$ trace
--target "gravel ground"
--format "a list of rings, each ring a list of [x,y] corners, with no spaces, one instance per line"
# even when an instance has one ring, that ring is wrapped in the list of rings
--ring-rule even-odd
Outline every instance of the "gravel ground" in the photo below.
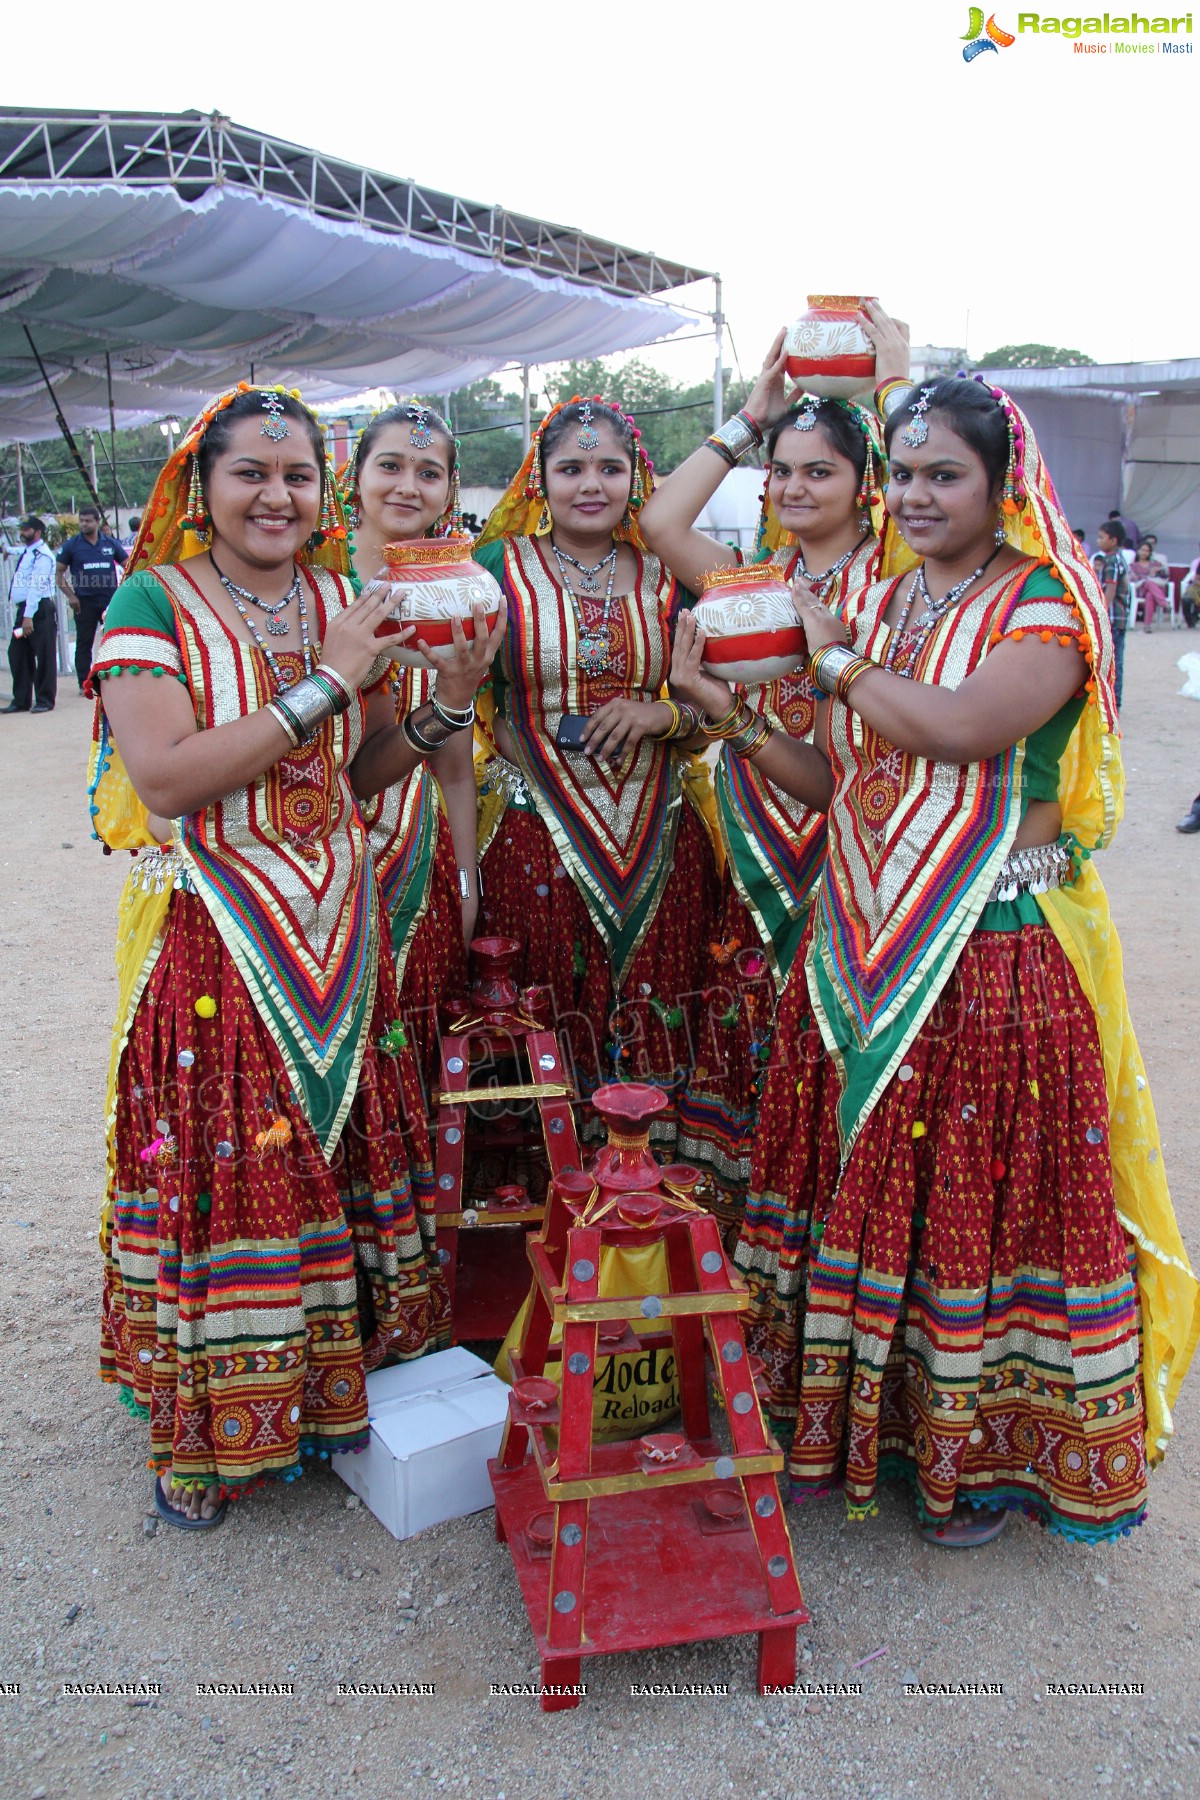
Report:
[[[0,1184],[0,1335],[0,1683],[20,1689],[0,1696],[0,1792],[16,1800],[82,1795],[251,1800],[331,1789],[369,1796],[456,1794],[472,1800],[605,1800],[613,1793],[766,1796],[1010,1797],[1200,1792],[1199,1608],[1200,1379],[1183,1392],[1174,1449],[1154,1479],[1149,1523],[1117,1546],[1092,1549],[1055,1540],[1021,1518],[991,1548],[954,1554],[923,1544],[901,1495],[887,1491],[878,1520],[850,1527],[836,1499],[791,1515],[797,1562],[814,1621],[804,1634],[802,1675],[815,1682],[862,1682],[860,1696],[759,1698],[748,1638],[584,1663],[591,1691],[577,1712],[544,1717],[531,1699],[490,1695],[489,1683],[536,1680],[537,1664],[515,1577],[484,1513],[397,1545],[327,1469],[237,1506],[219,1532],[198,1540],[153,1525],[143,1431],[95,1376],[99,1275],[95,1225],[102,1181],[101,1104],[115,987],[110,948],[123,858],[104,859],[89,838],[81,782],[90,714],[68,683],[52,717],[3,719],[0,734],[9,772],[0,804],[0,861],[4,870]],[[1200,843],[1171,829],[1200,781],[1200,707],[1179,697],[1174,660],[1192,636],[1130,636],[1127,678],[1128,820],[1103,866],[1124,940],[1130,986],[1185,1234],[1200,1246],[1200,1184],[1187,1132],[1196,1089],[1184,1063],[1198,1005],[1193,939]],[[434,1696],[338,1699],[338,1681],[436,1683]],[[727,1696],[634,1698],[631,1682],[728,1683]],[[156,1697],[64,1696],[64,1681],[159,1683]],[[905,1681],[1003,1683],[1003,1694],[905,1696]],[[1047,1696],[1049,1681],[1142,1683],[1133,1696]],[[292,1696],[197,1695],[197,1682],[295,1683]]]

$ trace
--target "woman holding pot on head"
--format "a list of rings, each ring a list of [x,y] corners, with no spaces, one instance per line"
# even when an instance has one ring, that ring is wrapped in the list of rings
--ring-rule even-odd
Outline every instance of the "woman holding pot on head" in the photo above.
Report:
[[[790,1469],[796,1499],[843,1484],[851,1516],[872,1514],[881,1475],[908,1479],[926,1532],[944,1544],[985,1542],[1017,1506],[1065,1536],[1096,1542],[1129,1530],[1146,1509],[1146,1465],[1166,1448],[1171,1407],[1200,1329],[1197,1290],[1174,1222],[1149,1095],[1126,1009],[1117,941],[1090,855],[1110,840],[1122,802],[1111,645],[1102,596],[1059,509],[1028,425],[1007,395],[960,378],[905,391],[888,421],[889,510],[921,565],[853,596],[841,621],[811,596],[800,599],[814,683],[831,697],[812,746],[774,735],[759,759],[777,781],[829,814],[827,866],[780,1008],[737,1263],[752,1292],[752,1344],[766,1360],[773,1415],[794,1424]],[[684,622],[678,647],[683,679],[704,649]]]
[[[714,1208],[735,1231],[749,1178],[758,1097],[769,1058],[774,1011],[802,933],[825,853],[825,815],[773,782],[761,766],[758,743],[739,754],[736,735],[721,744],[715,779],[718,820],[726,857],[720,920],[709,951],[706,1005],[695,1070],[680,1103],[679,1154],[707,1170],[719,1196]],[[757,443],[763,445],[766,473],[755,563],[765,565],[788,582],[800,578],[833,613],[879,574],[886,465],[874,416],[848,400],[785,393],[786,350],[781,330],[743,410],[658,486],[643,510],[642,527],[648,542],[689,589],[718,596],[742,563],[741,552],[712,540],[694,524],[732,466]],[[673,692],[716,721],[741,700],[757,719],[801,742],[811,742],[817,697],[804,667],[794,673],[730,693],[724,683],[703,676],[689,684],[673,673]],[[876,343],[880,377],[907,369],[907,346],[899,328],[874,303],[861,321]]]
[[[483,913],[489,930],[521,941],[520,984],[546,990],[545,1003],[570,1042],[581,1093],[612,1077],[654,1081],[674,1090],[687,1070],[714,911],[716,875],[709,833],[690,798],[689,759],[678,750],[695,733],[695,717],[661,696],[669,672],[671,630],[686,597],[662,563],[646,549],[637,520],[652,479],[635,426],[619,409],[596,398],[557,405],[538,427],[530,453],[482,533],[476,558],[500,580],[508,600],[508,635],[494,677],[493,754],[481,774]],[[660,1117],[660,1140],[674,1141],[674,1109]]]
[[[205,409],[160,476],[92,671],[100,687],[91,803],[98,833],[123,848],[153,843],[170,821],[171,849],[143,857],[139,900],[125,907],[118,951],[122,985],[110,1083],[111,1181],[101,1235],[105,1261],[101,1371],[149,1428],[156,1508],[168,1522],[197,1530],[219,1522],[227,1500],[270,1476],[295,1477],[303,1450],[324,1455],[366,1443],[365,1371],[389,1359],[414,1357],[446,1340],[447,1302],[434,1257],[430,1158],[415,1068],[400,1027],[394,969],[357,802],[404,778],[448,731],[430,705],[398,724],[384,680],[390,655],[412,632],[388,628],[389,592],[352,597],[338,500],[316,420],[292,393],[243,385]],[[457,630],[438,672],[443,709],[466,713],[498,639]]]
[[[478,914],[476,791],[470,730],[453,733],[429,760],[418,763],[405,782],[389,786],[361,806],[389,919],[399,984],[401,1015],[411,1034],[422,1074],[428,1085],[437,1075],[439,1010],[443,1000],[466,990],[466,952]],[[360,587],[366,587],[385,568],[384,546],[458,533],[458,447],[445,421],[428,407],[401,403],[376,414],[366,425],[344,477],[352,526],[352,569]],[[429,701],[435,678],[427,671],[395,662],[389,679],[398,721]]]

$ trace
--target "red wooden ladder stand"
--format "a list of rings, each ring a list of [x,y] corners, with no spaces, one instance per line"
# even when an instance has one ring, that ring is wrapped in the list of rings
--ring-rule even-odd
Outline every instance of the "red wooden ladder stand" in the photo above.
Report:
[[[717,1222],[690,1199],[698,1171],[680,1166],[660,1170],[648,1149],[650,1117],[668,1103],[662,1091],[629,1083],[598,1089],[594,1101],[609,1128],[609,1142],[584,1172],[555,1172],[542,1229],[528,1240],[534,1298],[512,1366],[510,1412],[498,1457],[490,1462],[498,1539],[509,1544],[541,1659],[543,1711],[576,1706],[582,1657],[756,1632],[759,1690],[795,1681],[797,1627],[807,1619],[776,1482],[784,1456],[764,1425],[756,1374],[746,1350],[740,1315],[750,1300],[723,1252]],[[679,1376],[683,1434],[612,1443],[593,1442],[593,1391],[598,1353],[673,1349]],[[668,1278],[663,1294],[600,1298],[601,1257],[607,1249],[663,1244]],[[728,1419],[729,1450],[714,1440],[708,1406],[709,1367]],[[662,1322],[662,1330],[634,1333],[633,1318]],[[557,1381],[545,1376],[550,1359],[558,1359]]]
[[[546,1210],[521,1188],[503,1184],[478,1204],[463,1202],[465,1156],[472,1136],[485,1140],[488,1128],[471,1124],[469,1110],[480,1103],[535,1102],[551,1177],[580,1163],[574,1115],[575,1089],[564,1067],[556,1035],[524,1004],[509,970],[521,946],[513,939],[479,938],[470,947],[476,970],[467,1001],[441,1036],[441,1082],[435,1099],[437,1110],[435,1161],[437,1249],[449,1292],[455,1342],[504,1337],[528,1288],[525,1254],[515,1255],[513,1228],[541,1224]],[[502,1085],[470,1087],[472,1072],[508,1059],[525,1060],[529,1078]],[[488,1230],[488,1255],[477,1257],[478,1269],[463,1265],[460,1233]],[[519,1131],[507,1133],[506,1143],[539,1134]],[[496,1227],[509,1228],[501,1237],[492,1235]]]

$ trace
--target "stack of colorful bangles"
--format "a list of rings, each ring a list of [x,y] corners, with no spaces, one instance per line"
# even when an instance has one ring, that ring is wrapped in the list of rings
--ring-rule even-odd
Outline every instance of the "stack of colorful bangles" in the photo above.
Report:
[[[813,686],[828,695],[846,703],[852,685],[864,674],[878,665],[860,656],[844,644],[831,644],[820,648],[810,656],[808,671]]]
[[[475,722],[474,702],[461,709],[449,707],[439,701],[433,694],[427,703],[428,713],[424,706],[401,721],[401,730],[410,747],[423,757],[431,756],[459,731],[472,728]],[[440,727],[443,734],[431,739],[426,733],[429,726]],[[421,724],[416,722],[423,713]]]
[[[731,467],[735,467],[748,451],[762,446],[765,435],[757,421],[743,408],[705,440],[706,446],[715,452]]]
[[[729,713],[721,719],[711,720],[705,715],[701,721],[702,730],[711,739],[724,741],[735,755],[742,757],[752,757],[763,748],[773,734],[774,728],[767,719],[753,710],[740,696],[735,701]]]
[[[290,688],[282,690],[265,709],[275,716],[295,747],[310,740],[325,721],[348,710],[352,699],[351,691],[341,676],[330,666],[323,663],[317,665],[313,672]]]
[[[672,714],[672,722],[665,731],[652,734],[657,741],[669,741],[674,739],[696,735],[702,728],[698,711],[689,704],[675,701],[663,695],[660,702],[668,707]]]
[[[874,390],[875,407],[879,418],[886,423],[891,412],[900,402],[900,396],[911,391],[914,384],[907,378],[892,378],[880,383]]]

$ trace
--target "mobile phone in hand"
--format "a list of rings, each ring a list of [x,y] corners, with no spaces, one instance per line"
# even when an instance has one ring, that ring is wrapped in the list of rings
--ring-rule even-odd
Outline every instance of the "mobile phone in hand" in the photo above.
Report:
[[[583,733],[589,722],[589,715],[564,714],[561,718],[556,732],[556,746],[564,752],[579,754],[591,754],[583,738]]]

